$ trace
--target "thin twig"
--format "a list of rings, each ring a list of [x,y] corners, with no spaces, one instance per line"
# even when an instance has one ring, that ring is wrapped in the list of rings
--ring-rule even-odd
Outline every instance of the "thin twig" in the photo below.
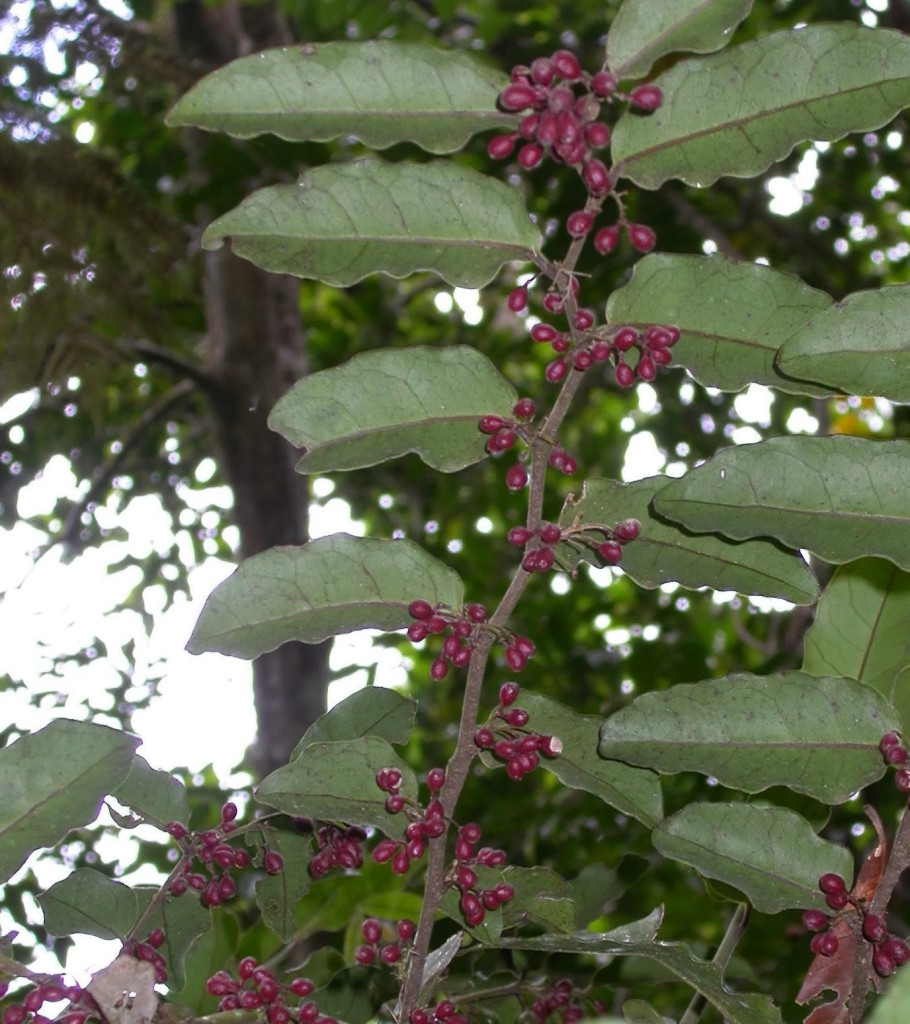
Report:
[[[748,920],[750,909],[748,904],[742,903],[737,905],[721,941],[712,960],[715,965],[720,968],[722,976],[729,963],[738,942],[745,930]],[[701,992],[695,992],[685,1012],[678,1024],[696,1024],[707,1004],[707,999]]]

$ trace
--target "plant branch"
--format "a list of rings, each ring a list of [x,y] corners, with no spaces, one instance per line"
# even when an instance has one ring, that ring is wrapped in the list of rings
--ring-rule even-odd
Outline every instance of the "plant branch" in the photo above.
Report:
[[[746,928],[750,912],[749,904],[741,903],[735,909],[722,939],[716,951],[712,961],[723,973],[730,961],[737,945]],[[696,1024],[707,1005],[707,999],[701,992],[695,992],[685,1012],[678,1024]]]

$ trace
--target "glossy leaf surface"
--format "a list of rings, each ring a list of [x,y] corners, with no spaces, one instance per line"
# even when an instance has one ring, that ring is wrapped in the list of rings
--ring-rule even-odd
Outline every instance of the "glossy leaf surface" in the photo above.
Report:
[[[366,628],[397,630],[412,622],[407,606],[416,598],[459,608],[462,602],[463,586],[456,574],[411,541],[363,538],[338,533],[298,547],[277,547],[245,560],[208,598],[187,647],[192,654],[213,651],[250,659],[293,639],[315,644],[327,637]]]
[[[644,771],[619,762],[600,759],[597,755],[598,734],[602,719],[593,715],[581,715],[543,695],[522,691],[516,704],[529,712],[531,726],[540,733],[556,736],[562,741],[562,754],[552,759],[541,756],[541,767],[555,775],[564,785],[591,793],[610,805],[647,825],[652,825],[663,816],[662,796],[658,776],[652,771]]]
[[[866,28],[845,23],[810,25],[800,29],[778,32],[702,58],[681,61],[654,80],[664,94],[664,104],[652,114],[642,117],[628,112],[621,117],[613,137],[612,153],[618,174],[652,190],[673,177],[703,188],[725,175],[750,178],[786,156],[799,141],[839,139],[849,133],[879,128],[910,103],[910,41],[898,31]]]
[[[680,52],[706,53],[719,49],[727,43],[733,30],[748,14],[752,6],[752,0],[674,0],[673,4],[662,0],[624,0],[610,27],[607,39],[607,63],[610,71],[619,79],[640,77],[646,74],[657,59],[669,53]]]
[[[651,253],[636,263],[629,283],[610,294],[605,311],[610,324],[674,324],[682,334],[671,350],[674,364],[684,366],[700,384],[726,391],[738,391],[753,383],[768,385],[789,393],[821,395],[838,390],[792,381],[776,370],[775,360],[779,346],[833,304],[829,295],[804,283],[796,276],[750,262],[738,262],[720,254],[708,256]]]
[[[668,477],[656,476],[625,484],[609,479],[587,479],[579,499],[568,498],[560,516],[560,526],[595,524],[611,526],[626,518],[637,518],[642,525],[639,536],[624,547],[621,568],[636,583],[651,590],[671,580],[689,588],[710,586],[715,589],[782,598],[797,604],[813,603],[818,598],[818,586],[814,575],[800,556],[768,541],[756,540],[734,543],[713,534],[694,534],[657,517],[652,510],[652,500],[667,485]],[[599,564],[599,556],[590,548],[576,549],[563,542],[558,548],[559,555],[572,567],[583,559]]]
[[[806,820],[792,811],[780,807],[735,803],[700,803],[694,802],[660,823],[652,832],[653,845],[664,856],[690,865],[703,875],[733,886],[745,894],[756,909],[764,913],[776,913],[789,908],[826,908],[817,884],[821,875],[832,871],[850,882],[854,871],[852,854],[843,846],[819,838]]]
[[[509,418],[518,393],[485,355],[467,346],[449,346],[442,348],[392,348],[362,353],[340,366],[305,376],[276,404],[269,417],[269,426],[305,452],[296,467],[303,474],[355,469],[415,453],[429,466],[443,472],[455,472],[484,458],[487,437],[478,430],[478,419],[487,413]]]
[[[666,487],[654,499],[657,512],[696,531],[719,532],[736,540],[761,536],[774,537],[787,546],[811,551],[828,562],[843,563],[867,554],[885,558],[906,569],[910,569],[910,444],[906,441],[877,441],[845,436],[824,437],[784,437],[726,449]]]
[[[149,822],[163,826],[172,821],[189,822],[189,802],[186,787],[181,781],[169,772],[153,769],[139,754],[134,754],[128,775],[112,794],[117,800],[126,805],[137,815]]]
[[[785,374],[823,383],[852,394],[880,396],[901,403],[910,402],[910,285],[896,285],[880,289],[854,293],[820,313],[788,339],[781,349],[777,361],[778,368]]]
[[[368,275],[383,272],[398,279],[419,271],[433,271],[451,285],[475,289],[487,283],[505,262],[530,260],[540,241],[516,189],[462,165],[441,161],[419,164],[383,162],[365,159],[343,164],[332,164],[304,172],[296,184],[271,186],[255,192],[210,225],[203,235],[202,246],[215,250],[229,237],[235,252],[266,270],[320,280],[336,286],[350,286]]]
[[[6,881],[35,849],[56,844],[71,830],[91,823],[97,815],[104,797],[113,792],[127,776],[138,741],[136,737],[98,724],[58,719],[39,731],[23,736],[0,751],[0,792],[4,793],[0,807],[0,880]]]
[[[259,800],[290,815],[379,828],[388,835],[398,837],[402,828],[401,815],[390,815],[385,809],[386,794],[375,783],[376,773],[385,768],[396,768],[402,773],[401,795],[414,801],[417,796],[417,782],[414,773],[386,741],[374,736],[366,736],[356,740],[313,743],[306,747],[293,761],[271,773],[257,788],[256,795]]]
[[[387,40],[357,42],[338,41],[272,49],[233,61],[202,79],[173,108],[166,121],[173,126],[193,126],[246,138],[270,132],[290,141],[324,141],[352,134],[374,149],[382,149],[401,141],[411,141],[435,154],[459,151],[473,134],[499,127],[506,131],[515,118],[498,110],[495,99],[509,78],[464,51],[446,51],[428,44]]]
[[[801,671],[772,676],[738,674],[643,694],[605,720],[601,730],[600,755],[665,772],[696,771],[713,777],[726,786],[752,793],[780,784],[832,805],[883,776],[886,769],[878,747],[880,736],[898,726],[894,711],[876,690],[848,678],[814,677]]]

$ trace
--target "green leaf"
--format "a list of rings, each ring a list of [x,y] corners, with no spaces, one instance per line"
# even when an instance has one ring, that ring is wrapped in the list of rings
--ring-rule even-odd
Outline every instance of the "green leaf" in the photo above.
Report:
[[[478,430],[478,419],[487,413],[509,418],[518,394],[487,357],[467,345],[438,348],[383,349],[360,354],[340,366],[306,376],[273,407],[268,426],[305,451],[296,468],[303,473],[320,473],[361,468],[415,453],[429,466],[443,472],[454,472],[484,459],[486,436]]]
[[[529,261],[540,245],[537,230],[531,223],[518,190],[467,167],[445,161],[389,164],[369,158],[342,164],[332,164],[305,172],[294,185],[278,185],[258,190],[207,228],[201,241],[205,248],[216,249],[230,236],[234,252],[266,270],[317,279],[335,286],[350,286],[370,274],[382,272],[398,279],[418,271],[433,271],[452,285],[475,289],[487,283],[506,261]]]
[[[311,743],[293,761],[270,774],[257,788],[256,795],[259,800],[290,815],[376,827],[391,836],[399,836],[402,828],[401,817],[389,814],[385,809],[386,794],[375,783],[376,772],[384,768],[397,768],[402,774],[401,795],[412,800],[417,799],[417,780],[411,768],[399,758],[389,743],[375,736],[368,735],[355,740]]]
[[[671,349],[674,364],[684,366],[699,383],[726,391],[739,391],[751,383],[765,384],[790,394],[830,395],[832,389],[797,382],[784,377],[774,366],[779,346],[833,304],[829,295],[805,284],[797,276],[754,263],[734,261],[721,254],[709,256],[651,253],[636,263],[629,283],[613,292],[606,305],[607,322],[618,325],[673,324],[681,330],[680,340]]]
[[[664,815],[659,777],[651,771],[643,771],[618,762],[599,759],[597,753],[599,730],[602,720],[599,716],[578,714],[556,701],[542,695],[522,690],[518,702],[528,712],[535,731],[558,737],[562,743],[562,752],[555,758],[541,757],[541,767],[553,774],[566,786],[591,793],[611,806],[650,827]]]
[[[910,102],[910,40],[898,31],[866,28],[844,23],[815,25],[781,31],[706,57],[680,61],[654,81],[664,94],[664,105],[647,117],[626,112],[617,123],[611,146],[616,173],[652,190],[673,177],[692,185],[708,186],[724,175],[751,178],[787,155],[797,143],[806,140],[836,141],[849,133],[882,127]]]
[[[195,949],[195,942],[212,928],[212,912],[197,899],[189,898],[166,900],[159,904],[143,922],[143,935],[159,926],[165,933],[165,942],[159,951],[165,958],[169,983],[180,988],[186,983],[187,973],[185,963],[191,948]],[[158,892],[157,887],[141,887],[137,892],[141,908],[145,909]]]
[[[256,903],[261,912],[263,923],[280,937],[283,942],[289,942],[297,932],[295,913],[298,902],[309,890],[311,881],[308,868],[312,853],[312,839],[289,831],[273,831],[269,837],[269,848],[279,853],[283,859],[283,869],[275,875],[266,874],[256,882],[255,891]]]
[[[190,813],[186,788],[181,781],[168,772],[154,769],[139,754],[134,754],[128,775],[111,794],[119,801],[129,807],[144,820],[162,827],[171,821],[188,822]]]
[[[910,576],[887,561],[868,558],[847,563],[838,569],[824,591],[805,639],[803,670],[813,675],[843,675],[865,682],[890,699],[898,676],[910,663]]]
[[[773,676],[735,675],[643,694],[602,723],[600,755],[668,773],[695,771],[714,777],[723,784],[752,794],[779,784],[829,804],[840,803],[856,791],[882,777],[886,769],[877,744],[883,734],[897,727],[896,715],[888,703],[872,688],[847,678],[818,678],[799,671]]]
[[[291,756],[291,761],[313,742],[352,740],[368,735],[374,735],[392,744],[405,744],[410,737],[416,719],[417,703],[386,687],[373,686],[356,691],[334,706],[311,725],[299,742]]]
[[[401,629],[412,622],[407,606],[416,598],[459,608],[464,597],[460,577],[411,541],[361,538],[338,533],[297,547],[277,547],[245,560],[208,598],[186,648],[194,654],[212,651],[250,659],[293,639],[313,644],[334,635],[371,627],[386,630]]]
[[[60,719],[32,734],[24,736],[0,751],[0,790],[4,796],[0,809],[0,881],[6,881],[37,848],[53,846],[71,830],[89,824],[97,815],[103,798],[117,788],[128,773],[139,740],[135,737],[101,725]]]
[[[637,78],[646,75],[656,60],[669,53],[680,52],[704,53],[714,51],[726,45],[734,29],[748,14],[752,6],[752,0],[674,0],[673,4],[665,0],[624,0],[611,25],[607,39],[607,66],[618,79]]]
[[[785,437],[724,449],[707,462],[666,486],[654,499],[657,512],[696,531],[719,532],[736,540],[759,536],[774,537],[787,546],[811,551],[828,562],[843,563],[864,555],[878,555],[910,570],[910,444],[906,441],[878,441],[842,436],[826,437]]]
[[[797,331],[785,343],[778,354],[777,365],[781,372],[794,377],[822,383],[852,394],[881,396],[896,402],[910,402],[910,335],[907,324],[910,319],[910,285],[896,285],[879,289],[854,293],[820,313]]]
[[[890,980],[884,995],[877,998],[872,1006],[871,1013],[867,1020],[867,1024],[905,1024],[910,1017],[910,972],[898,972],[894,978]]]
[[[550,934],[534,937],[502,937],[499,943],[500,947],[554,953],[597,954],[605,956],[623,956],[640,957],[657,962],[672,974],[703,995],[718,1011],[729,1024],[781,1024],[780,1012],[767,996],[755,993],[738,993],[729,991],[724,982],[722,968],[695,957],[682,943],[626,941],[619,937],[622,929],[601,933],[582,931],[570,935]]]
[[[463,51],[447,51],[428,44],[386,40],[358,42],[331,42],[273,49],[236,60],[203,78],[174,106],[166,121],[171,126],[193,126],[246,138],[269,132],[291,141],[324,141],[353,134],[371,148],[382,149],[401,141],[411,141],[435,154],[459,151],[473,134],[496,128],[513,128],[515,118],[496,109],[497,94],[509,83],[508,77]]]
[[[567,497],[559,521],[563,528],[598,524],[611,527],[625,518],[637,518],[643,526],[638,537],[624,547],[621,569],[642,588],[654,589],[669,581],[675,581],[690,589],[706,586],[748,594],[781,598],[797,604],[812,604],[819,596],[817,579],[801,557],[768,541],[756,540],[734,543],[716,535],[694,534],[656,517],[652,510],[654,497],[665,487],[669,477],[655,476],[626,484],[610,479],[585,480],[580,498]],[[579,550],[563,542],[557,547],[557,555],[571,568],[584,560],[601,565],[597,552],[587,546]]]
[[[501,870],[501,881],[514,886],[515,897],[502,908],[503,927],[511,928],[530,921],[556,931],[572,932],[578,926],[572,886],[567,880],[548,868],[508,866]]]
[[[724,882],[744,893],[755,908],[764,913],[776,913],[789,908],[824,908],[825,904],[818,889],[818,879],[822,874],[833,872],[848,880],[853,879],[853,854],[843,845],[820,839],[807,821],[797,814],[784,808],[736,803],[692,803],[659,824],[652,833],[653,846],[664,856],[690,865],[704,876]]]
[[[139,910],[136,892],[128,886],[112,879],[91,868],[78,868],[37,897],[44,915],[44,923],[51,934],[58,937],[75,934],[84,934],[106,939],[125,939],[136,922]]]

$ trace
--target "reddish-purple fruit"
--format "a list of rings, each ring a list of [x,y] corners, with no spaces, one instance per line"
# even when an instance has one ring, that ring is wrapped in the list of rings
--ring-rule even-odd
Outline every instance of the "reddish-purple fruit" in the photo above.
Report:
[[[603,227],[595,234],[594,241],[594,247],[601,255],[605,256],[613,251],[619,241],[619,224],[610,224],[605,227]]]
[[[552,66],[557,74],[567,81],[574,81],[581,77],[581,67],[577,58],[570,52],[566,50],[559,50],[552,56]]]
[[[509,724],[517,728],[521,728],[528,724],[529,719],[529,715],[526,710],[519,708],[513,708],[503,713],[502,718]]]
[[[605,165],[599,159],[591,159],[586,163],[582,173],[582,177],[591,194],[597,196],[606,194],[610,188],[610,176]]]
[[[518,154],[518,164],[525,170],[533,170],[541,161],[545,152],[539,144],[534,143],[528,143],[522,147]]]
[[[910,758],[906,749],[898,743],[885,749],[884,754],[884,758],[887,763],[897,765],[902,765],[907,763]]]
[[[846,892],[837,892],[829,894],[825,897],[825,901],[830,908],[834,910],[840,910],[847,906],[849,899]]]
[[[523,527],[514,527],[509,530],[507,537],[509,543],[514,546],[520,547],[524,547],[534,535],[534,531]]]
[[[368,918],[361,924],[361,932],[364,940],[374,946],[381,938],[382,928],[380,922],[373,918]]]
[[[573,325],[577,331],[585,331],[591,328],[594,322],[594,316],[593,311],[583,308],[576,311],[573,317]]]
[[[870,913],[863,914],[862,925],[862,933],[867,940],[874,943],[880,942],[886,936],[886,929],[884,921],[878,915]]]
[[[606,98],[610,96],[615,92],[616,86],[616,81],[614,76],[605,71],[600,71],[593,75],[591,81],[591,89],[594,95],[600,98]]]
[[[883,754],[888,747],[894,746],[900,744],[900,738],[896,732],[890,732],[883,735],[879,743],[879,748]]]
[[[405,799],[399,794],[390,794],[385,801],[385,808],[388,813],[393,814],[400,813],[403,809],[405,805]]]
[[[400,947],[396,944],[391,944],[384,946],[380,953],[380,958],[384,964],[391,965],[398,962],[401,956],[401,952]]]
[[[551,313],[557,314],[562,312],[564,307],[564,299],[558,292],[549,292],[544,296],[543,303],[544,309]]]
[[[512,290],[509,294],[507,300],[508,308],[513,312],[518,313],[523,311],[527,305],[527,289],[523,287],[519,287]]]
[[[433,768],[428,772],[426,781],[427,787],[431,793],[438,793],[442,788],[445,782],[445,771],[441,768]]]
[[[410,863],[410,859],[405,849],[400,849],[391,860],[391,868],[394,873],[399,874],[405,874],[408,870]]]
[[[827,873],[820,876],[818,884],[820,891],[826,895],[831,895],[841,893],[846,893],[846,885],[842,877],[834,873]]]
[[[574,238],[579,238],[584,236],[590,231],[593,224],[594,218],[592,213],[585,211],[577,211],[569,215],[566,224],[568,234]]]
[[[613,533],[615,539],[621,543],[627,543],[637,538],[640,532],[641,526],[640,522],[636,519],[630,518],[622,521],[615,526]]]
[[[480,418],[478,422],[478,428],[483,434],[494,435],[507,426],[509,422],[498,416],[492,415],[487,415]],[[412,616],[416,618],[425,618],[430,617],[425,615],[418,616],[414,616],[412,611]]]
[[[499,702],[502,707],[507,707],[513,704],[517,698],[520,688],[518,684],[514,682],[506,682],[500,687],[499,694]]]
[[[409,919],[400,919],[396,925],[396,933],[402,942],[407,942],[413,937],[415,930],[415,923]]]
[[[172,821],[166,825],[166,830],[174,839],[179,840],[187,837],[188,831],[185,826],[178,822]]]
[[[629,388],[634,384],[635,378],[635,371],[624,362],[619,362],[616,367],[614,373],[616,383],[623,388]]]
[[[519,419],[525,420],[530,419],[535,415],[536,408],[534,401],[530,397],[525,397],[518,400],[513,407],[513,414]]]
[[[437,657],[432,662],[430,668],[430,677],[435,681],[441,681],[447,675],[449,666],[447,660],[443,657]]]
[[[622,546],[617,542],[612,540],[603,542],[597,546],[598,553],[605,563],[609,565],[614,565],[619,563],[622,558]]]
[[[486,608],[482,604],[476,603],[470,603],[464,606],[464,610],[470,620],[475,623],[481,623],[485,621],[487,616]]]
[[[811,939],[810,948],[815,954],[827,957],[833,956],[837,951],[839,947],[839,942],[836,936],[831,931],[817,934]]]
[[[593,121],[585,126],[584,131],[584,138],[589,147],[593,149],[599,149],[603,148],[609,144],[611,137],[611,132],[609,127],[603,123],[598,121]]]
[[[517,491],[522,489],[526,486],[528,479],[528,475],[523,465],[518,463],[510,467],[507,472],[505,480],[507,488],[512,491]]]
[[[355,949],[354,956],[356,963],[365,966],[372,964],[376,955],[375,950],[372,946],[366,945],[360,945]]]
[[[594,362],[592,354],[587,349],[583,349],[576,352],[573,356],[573,368],[578,371],[582,372],[588,369]]]
[[[559,526],[554,523],[546,523],[541,526],[539,535],[544,544],[550,545],[555,544],[561,539],[562,532]]]
[[[491,749],[495,743],[495,739],[491,730],[487,728],[479,728],[474,735],[474,741],[476,746],[481,749]]]
[[[643,381],[648,382],[654,380],[656,376],[656,365],[650,357],[646,355],[642,355],[639,359],[636,365],[635,370],[636,375]]]
[[[638,331],[631,327],[627,326],[619,329],[613,339],[614,347],[621,352],[627,351],[636,345],[639,339]]]
[[[656,233],[648,226],[643,224],[631,223],[626,226],[627,233],[631,243],[636,250],[642,253],[648,253],[653,249],[656,243]]]
[[[428,630],[426,624],[420,620],[411,624],[406,631],[407,638],[413,643],[418,643],[424,640],[428,634]]]
[[[512,84],[504,89],[499,96],[500,103],[503,108],[510,111],[519,111],[532,106],[536,98],[534,90],[529,85],[519,84]]]
[[[433,609],[431,605],[424,600],[417,599],[411,602],[408,609],[410,616],[416,620],[428,620],[433,614]]]
[[[545,376],[548,382],[553,383],[558,383],[565,377],[568,367],[568,361],[565,359],[557,359],[550,362],[545,369]]]
[[[652,111],[657,109],[661,105],[663,98],[662,92],[657,86],[651,85],[642,85],[634,88],[629,97],[631,104],[644,111]]]
[[[877,974],[882,977],[886,977],[893,973],[896,968],[895,962],[883,948],[879,947],[874,952],[872,961],[873,967]]]
[[[283,866],[283,859],[279,853],[275,851],[270,850],[265,853],[263,860],[263,866],[266,872],[273,875],[281,873]]]
[[[901,966],[910,959],[910,947],[902,939],[892,938],[881,944],[880,948],[892,959],[896,966]]]
[[[551,343],[558,335],[556,329],[549,324],[541,322],[534,325],[531,329],[530,334],[533,341],[540,343]]]
[[[803,915],[803,927],[812,932],[820,932],[825,930],[828,926],[828,916],[824,910],[806,910]]]
[[[910,793],[910,770],[904,769],[899,769],[895,774],[894,779],[895,787],[901,792],[906,793]]]

